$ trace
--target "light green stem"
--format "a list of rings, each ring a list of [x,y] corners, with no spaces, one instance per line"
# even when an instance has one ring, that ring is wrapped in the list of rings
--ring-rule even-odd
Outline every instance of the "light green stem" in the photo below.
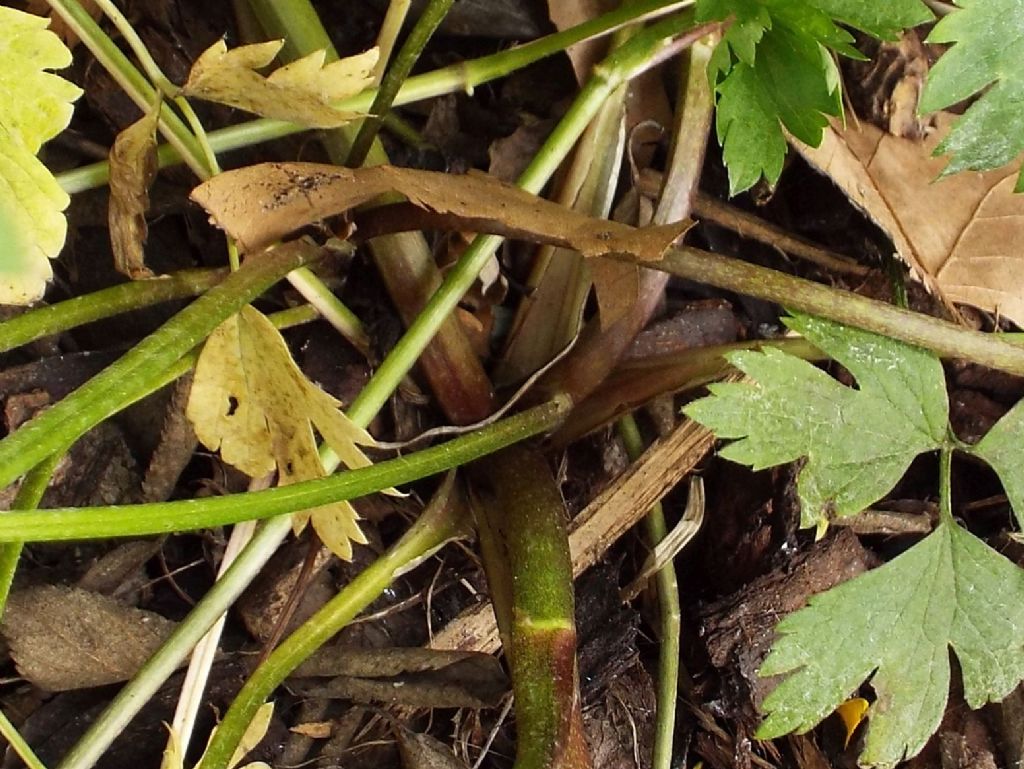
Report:
[[[14,751],[29,769],[47,769],[3,712],[0,710],[0,732]]]
[[[448,66],[432,72],[409,78],[403,85],[393,103],[402,105],[460,91],[471,91],[477,86],[507,75],[545,57],[560,53],[567,47],[589,38],[607,34],[624,25],[669,12],[687,4],[662,0],[641,0],[561,32],[482,58]],[[210,146],[217,154],[294,134],[308,129],[292,123],[268,119],[260,119],[209,133]],[[105,161],[59,174],[57,178],[63,189],[70,194],[101,186],[109,180],[109,164]],[[368,112],[376,92],[373,88],[335,105],[339,110],[350,112]],[[159,166],[164,167],[181,162],[182,155],[172,146],[162,146],[158,152]],[[194,145],[194,139],[180,119],[175,130],[181,132],[182,140]],[[133,87],[149,94],[152,90],[138,71]],[[119,55],[125,65],[134,71],[134,67],[114,47],[109,56]],[[198,146],[193,145],[194,153],[190,156],[196,164],[200,162],[201,156]],[[53,0],[72,7],[77,6],[74,0]],[[90,17],[87,21],[102,35]]]
[[[450,494],[452,483],[448,481],[432,502],[396,544],[367,567],[338,594],[280,645],[245,683],[214,734],[201,765],[201,769],[224,769],[256,711],[295,668],[344,627],[385,590],[405,569],[462,532],[464,523]]]
[[[61,541],[149,535],[202,529],[250,520],[259,520],[355,498],[420,479],[463,464],[556,426],[568,410],[568,399],[560,398],[464,435],[446,443],[362,468],[319,479],[255,492],[161,503],[22,511],[12,511],[0,516],[0,542],[31,541]]]
[[[117,361],[59,402],[36,416],[0,442],[0,489],[7,486],[54,452],[70,444],[93,426],[139,399],[163,381],[167,369],[203,340],[225,319],[292,270],[319,256],[320,251],[298,240],[262,254],[261,258],[248,262],[126,353]]]
[[[674,565],[669,561],[658,572],[655,579],[659,607],[660,637],[657,690],[656,695],[656,720],[652,764],[652,769],[670,769],[673,750],[680,662],[680,633],[681,611],[677,577]],[[630,459],[635,462],[644,451],[644,443],[633,415],[626,415],[619,420],[617,427]],[[651,549],[666,537],[667,530],[662,503],[656,502],[643,521]]]

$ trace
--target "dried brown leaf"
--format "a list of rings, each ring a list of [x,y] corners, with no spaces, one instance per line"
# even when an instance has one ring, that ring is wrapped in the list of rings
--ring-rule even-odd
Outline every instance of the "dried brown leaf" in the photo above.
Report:
[[[194,189],[191,197],[211,214],[214,222],[234,238],[246,253],[266,247],[296,229],[346,211],[388,193],[402,194],[415,206],[457,218],[465,228],[573,248],[588,257],[620,252],[644,261],[659,260],[689,223],[637,229],[620,223],[588,217],[480,173],[454,175],[387,166],[353,169],[310,163],[264,163],[221,174]]]
[[[1024,326],[1024,196],[1012,193],[1020,162],[994,171],[962,173],[937,179],[947,161],[931,156],[955,116],[937,114],[937,130],[920,142],[894,137],[869,124],[840,130],[834,126],[826,130],[821,147],[813,149],[794,141],[794,146],[811,164],[833,179],[855,205],[864,210],[892,239],[898,253],[925,284],[949,301],[964,303],[1002,315]]]
[[[298,668],[292,686],[293,690],[309,696],[342,698],[364,703],[385,702],[415,707],[495,707],[508,689],[508,681],[499,661],[488,654],[404,647],[372,649],[335,646],[322,649]],[[314,683],[310,678],[330,677],[328,681]]]
[[[158,106],[118,134],[110,152],[110,195],[108,211],[108,220],[115,267],[118,271],[134,280],[153,277],[153,273],[145,266],[143,248],[148,232],[145,215],[149,205],[149,189],[157,170],[156,134],[159,111]]]
[[[403,769],[467,769],[467,765],[456,756],[450,747],[439,740],[427,734],[416,733],[400,725],[396,725],[395,735],[398,743]]]
[[[112,598],[77,588],[54,586],[41,586],[14,592],[9,598],[3,620],[3,631],[10,645],[19,673],[34,684],[49,691],[61,691],[105,685],[130,679],[176,627],[174,623],[157,614],[128,606]]]

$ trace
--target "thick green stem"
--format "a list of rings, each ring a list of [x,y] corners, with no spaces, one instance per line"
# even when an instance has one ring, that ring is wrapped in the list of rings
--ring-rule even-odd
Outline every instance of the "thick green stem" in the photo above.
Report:
[[[59,541],[127,536],[141,536],[214,527],[249,520],[258,520],[351,499],[417,480],[460,465],[555,427],[569,409],[568,399],[557,399],[439,445],[404,456],[324,478],[256,492],[161,503],[82,508],[60,508],[30,511],[12,511],[0,517],[0,542],[31,541]]]
[[[477,86],[507,75],[545,57],[563,52],[565,48],[586,39],[606,34],[624,25],[669,12],[686,4],[662,0],[640,0],[567,30],[480,59],[454,64],[432,72],[410,78],[404,83],[393,104],[402,105],[460,91],[471,91]],[[277,120],[262,119],[211,132],[208,136],[211,147],[217,154],[306,131],[305,127]],[[58,181],[69,194],[105,185],[109,178],[109,164],[104,161],[57,175]],[[376,90],[369,90],[335,105],[340,110],[351,112],[367,112],[371,106]],[[181,162],[181,157],[173,147],[164,145],[157,151],[160,168]]]
[[[233,701],[213,737],[202,762],[201,769],[224,769],[256,711],[295,668],[337,633],[383,592],[397,576],[451,539],[461,535],[468,529],[463,513],[464,507],[455,500],[454,479],[450,476],[421,515],[397,543],[365,569],[340,592],[278,647],[249,678]]]
[[[207,290],[223,279],[227,274],[226,270],[204,269],[180,270],[168,276],[128,282],[82,296],[30,310],[0,324],[0,353],[43,337],[65,331],[80,325],[166,301],[193,297]]]
[[[143,340],[113,364],[55,405],[39,414],[0,442],[0,488],[5,487],[59,449],[69,445],[91,427],[147,394],[164,378],[166,370],[208,336],[222,321],[259,295],[293,269],[305,265],[319,256],[321,251],[302,241],[293,241],[252,258],[238,271],[232,274]]]
[[[576,632],[574,614],[573,573],[568,541],[566,511],[557,485],[544,458],[536,450],[516,445],[475,464],[471,470],[473,502],[482,541],[485,566],[513,682],[517,730],[516,769],[555,769],[590,765],[583,740],[576,663]]]

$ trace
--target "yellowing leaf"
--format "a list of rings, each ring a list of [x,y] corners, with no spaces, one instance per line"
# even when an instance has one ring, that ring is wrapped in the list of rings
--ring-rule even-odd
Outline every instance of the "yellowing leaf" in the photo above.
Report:
[[[274,708],[273,702],[266,702],[260,707],[247,727],[227,765],[229,769],[233,769],[238,766],[248,753],[252,751],[262,740],[269,728]],[[257,764],[249,764],[246,766],[266,766],[258,762]]]
[[[268,731],[273,714],[274,702],[265,703],[259,707],[242,736],[231,758],[227,764],[227,769],[235,769],[247,755],[261,742]],[[167,726],[169,733],[168,742],[163,754],[161,769],[184,769],[184,760],[181,743],[180,734],[172,726]],[[239,769],[271,769],[265,762],[250,762]],[[195,766],[200,767],[206,755],[205,750],[203,755]],[[211,740],[216,730],[216,726],[210,736]]]
[[[371,463],[356,444],[373,445],[373,438],[338,411],[338,402],[307,379],[294,362],[283,338],[261,313],[249,306],[220,325],[209,337],[198,362],[186,412],[200,441],[211,450],[220,450],[223,460],[255,478],[278,469],[280,486],[321,477],[326,473],[317,453],[314,426],[348,468],[365,467]],[[296,529],[301,529],[310,518],[323,543],[342,558],[351,558],[351,541],[366,542],[356,523],[357,515],[348,502],[320,507],[296,517]]]
[[[145,266],[143,247],[148,231],[145,215],[149,205],[149,188],[157,171],[156,134],[160,105],[118,134],[110,153],[110,199],[108,209],[108,220],[115,266],[118,271],[133,279],[152,277],[153,273]]]
[[[82,92],[77,86],[45,70],[63,68],[71,64],[71,54],[57,36],[46,30],[48,20],[0,6],[0,172],[0,303],[25,304],[40,298],[52,273],[48,259],[58,255],[66,236],[66,223],[63,213],[70,201],[48,170],[35,156],[41,145],[66,127],[72,115],[72,103]]]
[[[269,65],[283,46],[280,40],[243,46],[229,50],[221,39],[204,52],[195,62],[182,92],[186,95],[226,104],[253,113],[318,128],[337,127],[356,116],[333,109],[330,103],[356,94],[373,83],[372,72],[378,58],[378,49],[372,48],[360,54],[324,64],[325,51],[318,51],[278,69],[266,77],[254,71]]]

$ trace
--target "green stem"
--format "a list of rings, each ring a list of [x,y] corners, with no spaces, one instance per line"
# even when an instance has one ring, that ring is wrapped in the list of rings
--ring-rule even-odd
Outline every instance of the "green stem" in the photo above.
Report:
[[[343,628],[386,589],[397,576],[451,539],[460,535],[465,525],[462,508],[452,497],[453,477],[449,478],[417,520],[394,546],[366,568],[339,593],[279,646],[250,677],[235,698],[213,736],[202,761],[201,769],[225,769],[254,713],[298,665]]]
[[[940,522],[951,525],[956,525],[952,513],[951,471],[952,457],[955,447],[955,441],[948,439],[940,449],[939,480],[939,500]]]
[[[0,732],[14,751],[29,769],[47,769],[4,713],[0,710]]]
[[[541,190],[562,162],[609,95],[621,84],[648,67],[657,56],[671,45],[671,38],[692,26],[692,14],[684,13],[654,24],[626,43],[595,68],[594,74],[518,181],[519,187],[536,194]],[[424,309],[409,327],[406,333],[385,359],[371,381],[351,405],[348,413],[355,420],[377,413],[433,337],[440,321],[450,315],[504,239],[494,235],[482,235],[475,238]]]
[[[434,447],[362,468],[315,480],[255,492],[174,502],[81,508],[59,508],[36,511],[12,511],[0,517],[0,542],[31,541],[60,541],[129,536],[141,536],[214,527],[249,520],[258,520],[351,499],[417,480],[460,465],[555,427],[569,409],[568,399],[557,399]]]
[[[54,471],[65,452],[57,452],[31,470],[24,478],[10,510],[36,510],[53,476]],[[11,541],[0,545],[0,617],[4,612],[23,547],[23,541]]]
[[[55,454],[34,468],[25,478],[11,507],[12,510],[31,510],[37,508],[64,452]],[[14,541],[0,544],[0,616],[3,615],[23,547],[23,541]],[[29,769],[45,769],[45,767],[4,713],[0,710],[0,733]]]
[[[780,304],[786,307],[880,334],[933,351],[942,357],[963,358],[1019,375],[1024,375],[1024,349],[1008,342],[997,335],[978,332],[922,314],[912,312],[875,300],[737,260],[689,247],[673,248],[661,261],[642,263],[646,267],[661,270],[687,279]]]
[[[563,769],[588,765],[586,750],[580,739],[582,730],[578,686],[572,562],[568,542],[566,510],[556,482],[544,457],[535,449],[515,445],[470,467],[471,493],[480,536],[483,561],[512,678],[517,728],[515,769]]]
[[[0,489],[7,486],[51,454],[75,440],[96,424],[139,399],[163,381],[166,370],[208,336],[221,322],[267,289],[287,273],[319,256],[319,250],[302,241],[294,241],[261,254],[259,258],[248,260],[244,266],[195,301],[129,351],[117,361],[55,405],[39,414],[0,442]]]
[[[170,675],[174,673],[203,636],[238,598],[292,530],[291,516],[281,516],[265,523],[232,565],[218,580],[161,647],[130,682],[124,686],[106,709],[62,760],[59,769],[90,769],[117,736],[121,734],[134,716],[148,703]]]
[[[171,275],[123,283],[82,296],[27,311],[0,324],[0,352],[5,352],[43,337],[62,332],[81,325],[162,302],[192,297],[202,293],[218,283],[226,276],[226,271],[213,269],[191,269],[178,271]]]
[[[363,164],[383,122],[384,116],[390,109],[401,86],[407,78],[425,46],[447,14],[454,0],[429,0],[421,15],[380,84],[370,109],[370,115],[361,125],[350,150],[346,165],[350,167],[358,167]]]
[[[674,565],[669,561],[657,574],[655,580],[659,607],[660,639],[656,704],[656,721],[652,765],[652,769],[670,769],[673,750],[680,665],[680,633],[681,611],[677,577]],[[630,459],[635,462],[644,451],[645,446],[633,415],[626,415],[619,420],[617,427]],[[652,549],[666,536],[667,530],[662,503],[656,502],[643,521],[649,543]]]
[[[79,37],[118,84],[144,113],[158,98],[157,90],[133,64],[76,0],[48,0],[51,7]],[[196,139],[179,117],[169,110],[162,110],[159,120],[160,130],[173,148],[178,158],[183,159],[196,175],[203,179],[207,177],[205,159]]]
[[[607,34],[624,25],[667,13],[686,4],[664,0],[638,0],[638,1],[566,30],[480,59],[454,64],[429,73],[409,78],[403,85],[394,101],[395,107],[459,91],[471,91],[477,86],[507,75],[545,57],[561,53],[566,48],[583,40]],[[209,133],[210,146],[217,154],[309,130],[302,126],[278,120],[260,119]],[[109,164],[105,161],[59,174],[57,178],[63,189],[70,194],[101,186],[109,180]],[[336,104],[339,110],[351,112],[368,112],[376,91],[371,89]],[[162,146],[158,152],[160,168],[181,162],[182,155],[172,146]],[[194,139],[182,122],[177,121],[184,140],[193,145]],[[150,88],[143,77],[136,70],[137,88]],[[193,160],[198,164],[202,154],[196,146]],[[73,0],[53,0],[75,8]],[[90,17],[87,21],[102,35]],[[126,65],[132,66],[114,46]]]
[[[312,306],[316,307],[321,316],[328,322],[365,357],[370,358],[370,339],[360,319],[308,268],[299,268],[288,275],[289,282]]]

